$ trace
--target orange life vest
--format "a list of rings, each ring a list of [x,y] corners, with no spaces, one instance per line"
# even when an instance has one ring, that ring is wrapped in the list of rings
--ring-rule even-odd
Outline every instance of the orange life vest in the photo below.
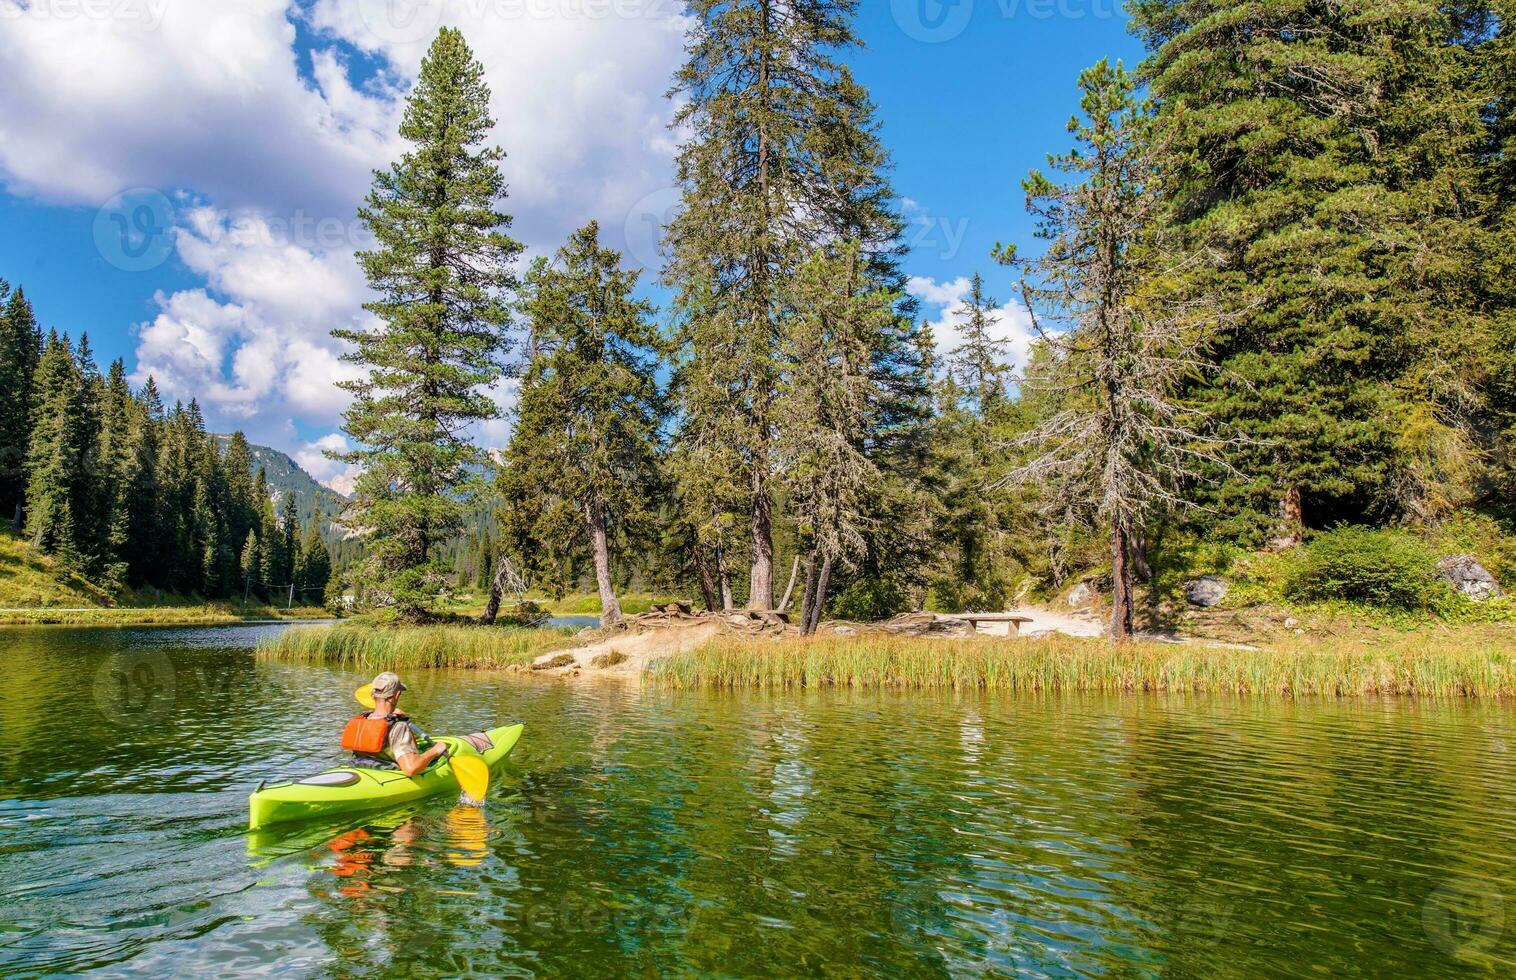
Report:
[[[367,713],[357,715],[348,722],[344,730],[341,743],[342,748],[364,756],[379,756],[388,746],[388,736],[392,725],[396,723],[408,724],[408,716],[399,712],[395,712],[384,718],[374,719]]]

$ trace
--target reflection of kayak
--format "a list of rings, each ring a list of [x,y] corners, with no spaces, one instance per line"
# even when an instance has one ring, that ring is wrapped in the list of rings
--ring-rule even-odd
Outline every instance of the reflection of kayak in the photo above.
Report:
[[[447,760],[432,766],[416,777],[408,777],[398,770],[381,770],[347,767],[330,770],[302,780],[260,788],[249,797],[250,811],[249,829],[254,830],[274,824],[382,808],[460,789]],[[505,759],[522,734],[523,726],[519,724],[495,729],[469,738],[482,741],[484,748],[481,752],[468,739],[448,736],[438,739],[450,746],[450,753],[481,755],[492,769]]]

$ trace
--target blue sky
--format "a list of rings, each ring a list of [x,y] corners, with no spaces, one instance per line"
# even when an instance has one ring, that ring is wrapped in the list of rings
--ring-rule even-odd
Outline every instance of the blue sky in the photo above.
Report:
[[[341,444],[337,349],[325,331],[362,322],[363,287],[350,254],[362,236],[352,217],[372,170],[396,155],[398,107],[436,22],[460,25],[488,69],[518,235],[534,252],[549,250],[571,229],[594,217],[635,264],[654,263],[655,226],[673,204],[665,90],[680,56],[680,5],[671,0],[243,0],[103,0],[93,8],[68,0],[0,0],[0,59],[8,75],[0,120],[0,276],[26,287],[45,326],[89,335],[102,363],[119,356],[139,378],[152,372],[172,398],[199,397],[214,427],[236,429],[292,453],[320,477],[340,485],[347,476],[319,452]],[[1076,104],[1077,72],[1102,57],[1141,58],[1115,0],[864,0],[857,25],[868,47],[849,58],[857,75],[871,89],[896,166],[893,180],[910,219],[908,272],[945,345],[952,342],[954,307],[968,275],[983,271],[1004,307],[1002,330],[1023,351],[1026,326],[988,252],[998,240],[1032,245],[1018,180],[1068,141],[1063,127]],[[497,442],[506,430],[497,425],[481,435]]]

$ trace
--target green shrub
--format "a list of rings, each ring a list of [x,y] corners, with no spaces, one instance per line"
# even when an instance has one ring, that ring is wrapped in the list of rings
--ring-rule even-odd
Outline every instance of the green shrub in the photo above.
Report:
[[[1435,606],[1445,600],[1450,589],[1437,575],[1435,555],[1421,542],[1408,534],[1355,527],[1343,527],[1317,536],[1305,548],[1287,581],[1286,592],[1291,598],[1307,601],[1343,601],[1387,608],[1420,609]]]
[[[856,622],[874,622],[884,620],[906,610],[909,604],[908,599],[892,580],[884,577],[868,576],[854,580],[830,602],[830,611],[834,618]]]

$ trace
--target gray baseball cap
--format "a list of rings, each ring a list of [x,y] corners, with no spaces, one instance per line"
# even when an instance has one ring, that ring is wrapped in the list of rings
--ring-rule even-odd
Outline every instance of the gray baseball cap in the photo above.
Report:
[[[372,681],[371,690],[374,697],[389,700],[393,700],[395,696],[407,689],[396,673],[387,671],[376,676]]]

